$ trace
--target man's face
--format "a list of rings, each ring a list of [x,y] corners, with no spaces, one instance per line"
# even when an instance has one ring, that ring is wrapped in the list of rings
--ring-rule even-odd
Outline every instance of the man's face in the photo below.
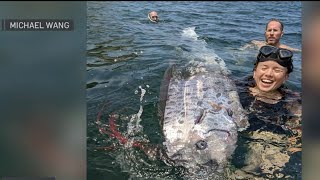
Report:
[[[150,18],[154,21],[158,21],[158,17],[157,12],[154,12],[154,11],[150,13]]]
[[[281,31],[281,23],[274,21],[269,22],[269,23],[265,32],[265,36],[267,44],[270,45],[276,46],[280,45],[280,38],[282,37],[283,33],[283,31]]]
[[[267,60],[269,61],[259,62],[255,70],[254,71],[254,78],[256,85],[258,89],[264,92],[269,92],[273,91],[277,89],[287,80],[288,76],[287,72],[287,68],[280,65],[276,62],[272,60]]]

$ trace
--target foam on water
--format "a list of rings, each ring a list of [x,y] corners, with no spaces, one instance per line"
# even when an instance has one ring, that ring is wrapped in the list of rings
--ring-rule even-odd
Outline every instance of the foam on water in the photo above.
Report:
[[[196,33],[195,31],[195,27],[188,27],[184,29],[183,28],[182,35],[184,37],[186,37],[191,38],[195,40],[198,40],[198,36],[199,37]]]
[[[199,72],[207,72],[209,67],[219,66],[225,74],[230,74],[230,72],[227,68],[225,63],[223,59],[222,59],[215,53],[213,49],[209,49],[207,48],[207,44],[204,40],[200,39],[199,40],[199,36],[195,31],[195,27],[188,27],[184,29],[183,29],[181,34],[182,38],[181,37],[182,43],[186,44],[190,46],[191,50],[189,53],[185,54],[185,56],[191,58],[190,63],[194,64],[198,64],[198,67],[195,69],[190,69],[190,71]]]

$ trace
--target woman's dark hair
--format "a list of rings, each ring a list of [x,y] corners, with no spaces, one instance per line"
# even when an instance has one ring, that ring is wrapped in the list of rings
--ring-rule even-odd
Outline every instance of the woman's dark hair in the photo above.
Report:
[[[290,74],[293,70],[293,62],[292,58],[293,54],[292,51],[289,50],[284,48],[280,48],[273,46],[269,45],[265,45],[260,48],[259,51],[258,55],[257,55],[253,70],[256,70],[256,66],[257,67],[259,62],[269,61],[271,60],[276,62],[283,67],[286,67],[287,69],[287,74]]]
[[[290,74],[293,70],[294,67],[292,63],[288,64],[287,66],[283,66],[287,68],[287,74]],[[254,66],[253,71],[255,71],[257,67],[259,62],[262,62],[257,59],[255,63],[254,62]],[[274,59],[269,59],[272,60]]]

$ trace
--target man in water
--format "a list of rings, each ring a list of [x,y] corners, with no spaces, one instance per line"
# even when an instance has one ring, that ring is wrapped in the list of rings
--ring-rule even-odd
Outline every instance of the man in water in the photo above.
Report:
[[[296,49],[285,45],[280,43],[281,37],[283,36],[284,32],[284,26],[282,22],[280,20],[273,18],[267,23],[265,31],[265,41],[262,41],[252,40],[251,43],[260,49],[262,46],[267,45],[271,45],[279,48],[283,48],[288,49],[292,51],[301,51],[298,49]],[[246,45],[244,48],[245,48],[251,45]]]
[[[151,11],[148,15],[149,20],[155,23],[159,22],[159,18],[157,12],[155,11]]]
[[[289,49],[278,48],[274,46],[267,45],[261,47],[254,66],[253,78],[251,77],[249,82],[245,82],[239,89],[239,95],[241,103],[248,112],[250,126],[244,131],[239,134],[238,145],[234,155],[233,165],[238,168],[230,178],[241,176],[247,179],[263,179],[263,177],[272,178],[297,179],[296,171],[293,173],[292,169],[296,170],[300,168],[298,164],[301,164],[301,105],[301,97],[285,88],[283,84],[288,79],[289,75],[293,70],[292,59],[293,54]]]

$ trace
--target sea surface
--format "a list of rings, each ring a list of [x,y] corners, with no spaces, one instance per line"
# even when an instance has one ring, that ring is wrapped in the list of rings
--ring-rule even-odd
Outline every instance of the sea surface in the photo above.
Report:
[[[283,44],[289,45],[294,48],[301,49],[302,34],[301,11],[302,6],[301,2],[212,2],[187,2],[183,1],[175,2],[164,1],[148,2],[115,1],[105,2],[97,2],[89,1],[87,5],[87,142],[87,179],[180,179],[183,172],[177,168],[172,168],[159,160],[151,161],[139,148],[130,148],[111,136],[109,121],[111,114],[115,115],[116,128],[126,139],[145,142],[152,144],[161,144],[163,140],[159,123],[158,106],[160,87],[164,74],[170,64],[188,60],[184,52],[196,48],[199,58],[207,58],[207,52],[214,53],[223,59],[233,78],[238,81],[251,74],[253,69],[253,64],[258,50],[252,47],[245,48],[253,40],[263,41],[265,26],[269,19],[278,17],[284,24],[284,34],[281,40]],[[286,82],[286,86],[296,92],[301,93],[301,52],[296,52],[294,56],[294,70]],[[195,44],[183,42],[182,33],[187,30],[197,41],[202,42],[202,47],[193,47]],[[156,10],[160,18],[160,23],[151,23],[146,15],[152,10]],[[301,179],[301,169],[297,168],[288,172],[297,179]],[[297,158],[294,163],[301,165],[301,159]]]

